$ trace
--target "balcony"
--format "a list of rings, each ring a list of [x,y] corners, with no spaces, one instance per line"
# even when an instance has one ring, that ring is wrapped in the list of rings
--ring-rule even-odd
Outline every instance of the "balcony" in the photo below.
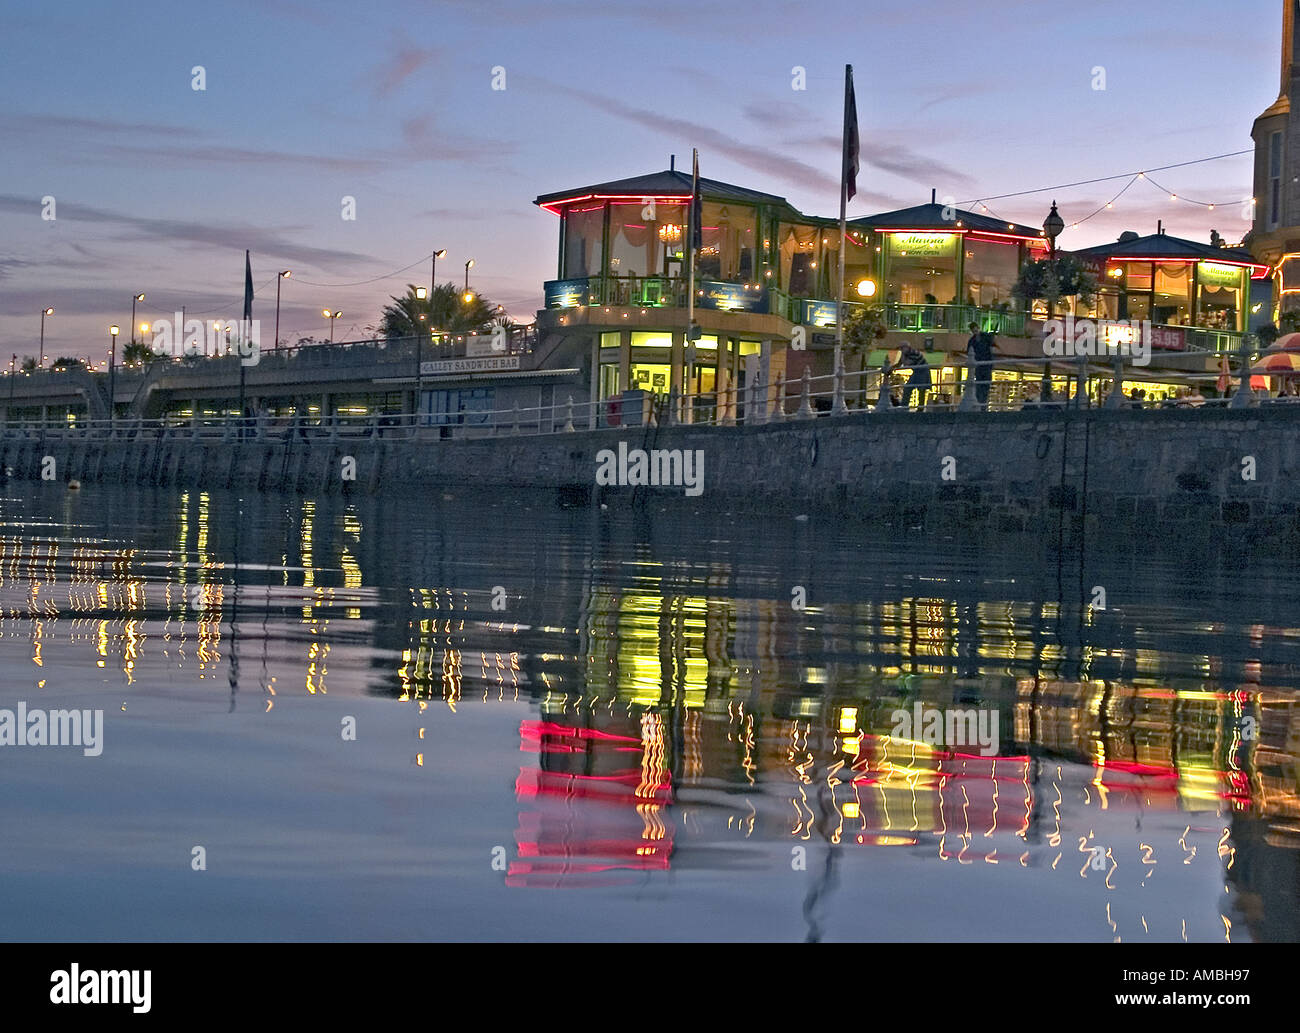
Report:
[[[687,308],[688,282],[676,277],[610,276],[547,281],[544,285],[545,306],[548,311],[600,306],[643,309],[664,308],[682,309]],[[795,297],[782,290],[769,288],[758,282],[748,284],[701,280],[696,283],[696,309],[775,315],[789,322],[817,327],[834,327],[836,320],[836,300]],[[1015,336],[1024,335],[1025,321],[1021,312],[966,305],[904,305],[891,302],[885,306],[886,325],[889,330],[908,332],[941,332],[964,333],[971,322],[998,333]],[[862,307],[861,302],[845,301],[845,307],[850,313]]]

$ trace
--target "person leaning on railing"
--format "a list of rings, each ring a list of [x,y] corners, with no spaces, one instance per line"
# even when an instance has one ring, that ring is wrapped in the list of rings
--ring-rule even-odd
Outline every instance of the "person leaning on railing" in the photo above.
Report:
[[[975,387],[977,400],[981,407],[987,406],[993,370],[993,357],[996,347],[992,334],[986,331],[981,331],[975,321],[968,324],[972,335],[968,341],[967,354],[974,359]]]

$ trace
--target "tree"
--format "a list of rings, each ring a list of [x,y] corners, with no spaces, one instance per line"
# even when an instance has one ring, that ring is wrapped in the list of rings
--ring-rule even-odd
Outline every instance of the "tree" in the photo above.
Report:
[[[32,356],[28,356],[23,359],[21,366],[21,371],[29,373],[35,371],[38,367],[37,357]]]
[[[1053,313],[1061,297],[1076,296],[1082,305],[1091,302],[1097,290],[1096,279],[1075,256],[1063,253],[1051,258],[1030,262],[1022,267],[1011,293],[1028,307],[1036,300],[1044,300],[1047,304],[1049,313]]]
[[[417,298],[415,285],[408,285],[408,292],[401,297],[392,296],[392,303],[384,307],[381,328],[382,335],[389,339],[408,337],[431,332],[472,333],[486,330],[493,325],[497,307],[482,295],[475,293],[471,301],[466,302],[459,287],[452,283],[437,285],[431,297],[422,300]]]
[[[82,367],[85,365],[82,360],[74,357],[60,356],[53,361],[51,369],[66,369]]]
[[[142,342],[133,340],[125,346],[122,352],[122,362],[127,365],[135,363],[146,364],[159,357],[150,346]]]

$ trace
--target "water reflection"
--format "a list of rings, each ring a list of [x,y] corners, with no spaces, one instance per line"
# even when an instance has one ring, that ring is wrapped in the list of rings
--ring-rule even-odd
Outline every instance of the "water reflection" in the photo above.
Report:
[[[228,692],[229,707],[273,711],[278,697],[344,694],[415,708],[414,767],[438,767],[441,758],[424,737],[430,710],[501,704],[518,752],[484,742],[483,757],[512,778],[517,822],[503,882],[512,890],[639,887],[696,872],[748,873],[782,865],[807,874],[799,884],[806,939],[830,934],[847,878],[864,862],[936,886],[970,865],[1036,874],[1031,908],[1093,907],[1115,939],[1300,939],[1295,891],[1300,843],[1297,589],[1287,568],[1264,562],[1244,574],[1222,560],[1107,548],[1061,556],[1029,546],[979,552],[953,540],[873,539],[872,529],[721,514],[626,514],[557,510],[546,499],[321,500],[89,488],[77,499],[48,487],[5,502],[0,548],[0,659],[6,672],[84,680],[92,668],[126,708],[134,691],[184,700]],[[921,734],[921,714],[980,713],[993,722],[996,750]],[[981,935],[930,913],[919,937]],[[1213,893],[1217,928],[1193,913]],[[1089,607],[1092,585],[1105,585],[1109,609]],[[901,735],[899,713],[919,718]]]

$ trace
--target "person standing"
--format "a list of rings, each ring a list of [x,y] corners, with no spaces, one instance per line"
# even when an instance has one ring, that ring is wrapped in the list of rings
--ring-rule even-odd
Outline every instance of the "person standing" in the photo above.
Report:
[[[993,371],[993,339],[990,333],[980,331],[976,323],[968,324],[972,334],[968,341],[967,356],[974,359],[975,388],[977,400],[981,408],[986,408]]]

